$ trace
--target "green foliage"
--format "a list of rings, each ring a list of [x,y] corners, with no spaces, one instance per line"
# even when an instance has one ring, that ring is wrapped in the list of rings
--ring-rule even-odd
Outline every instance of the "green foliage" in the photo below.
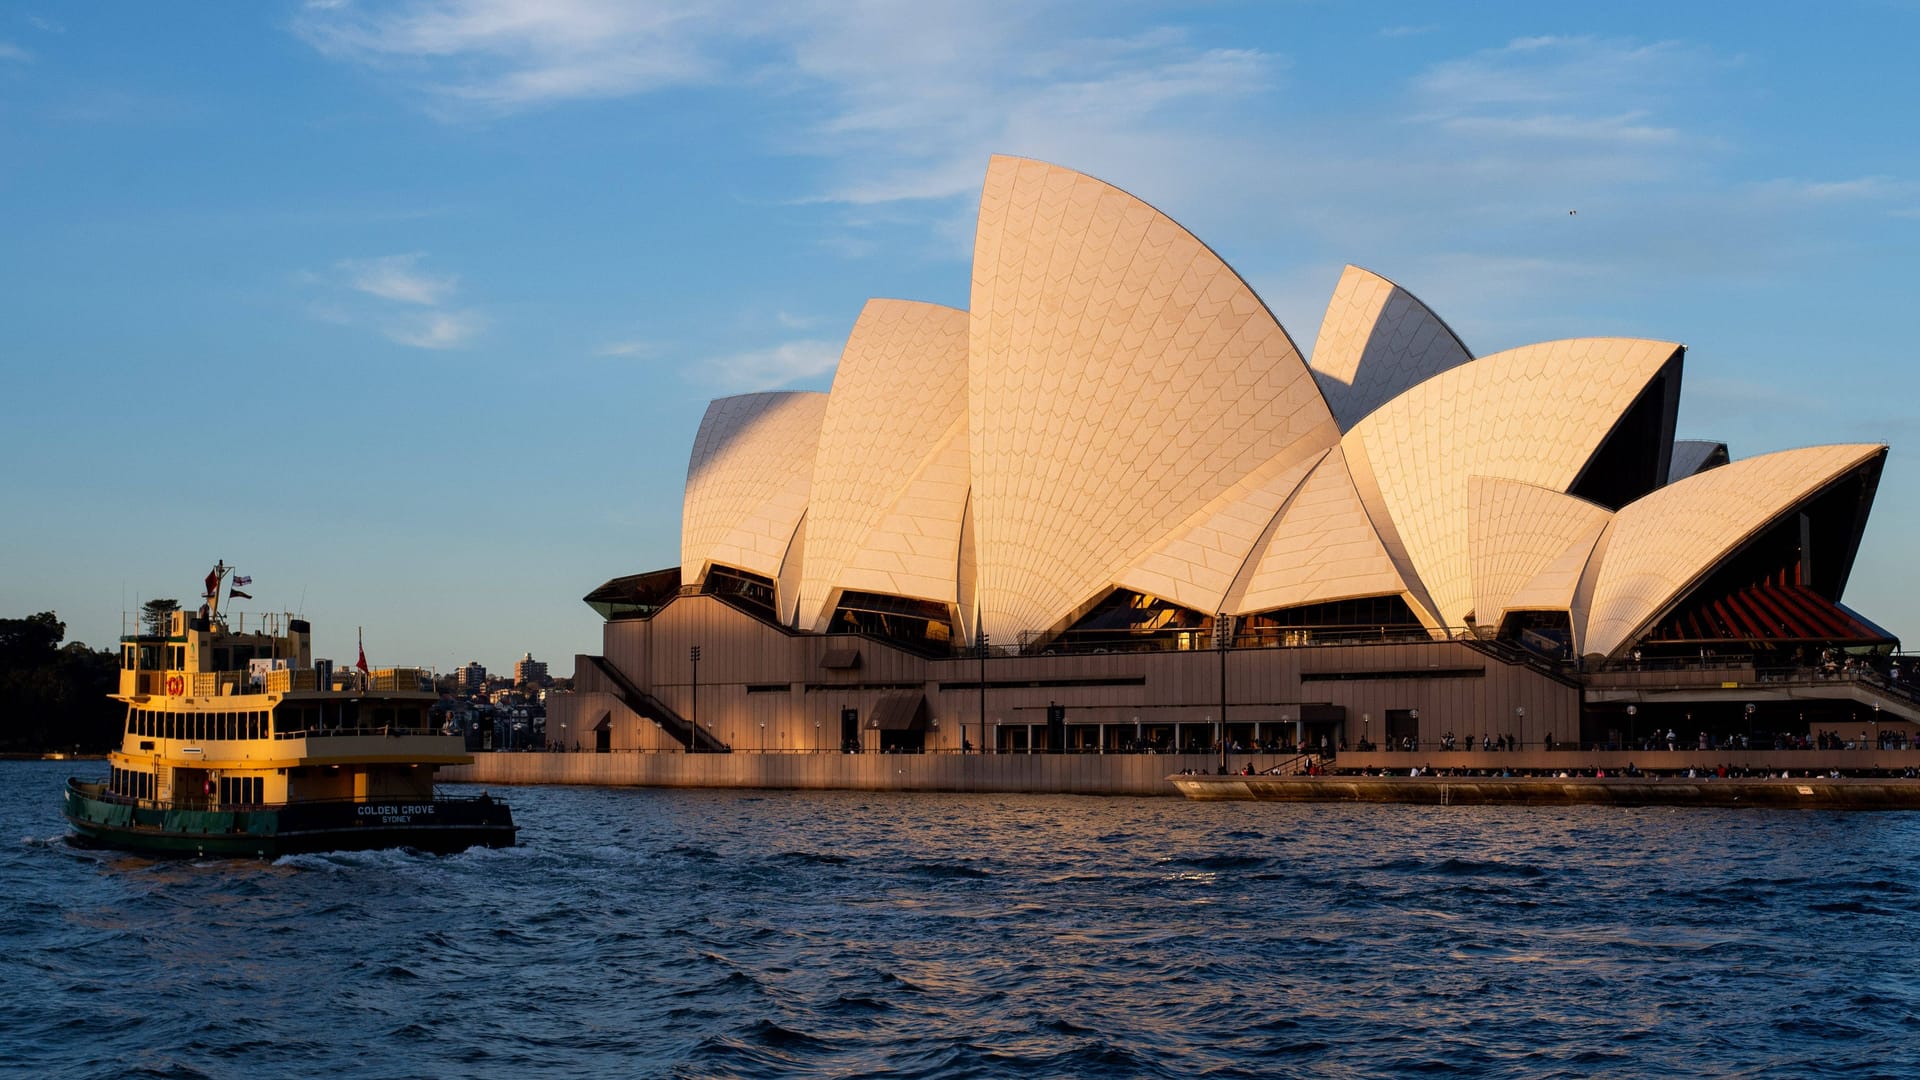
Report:
[[[180,605],[177,599],[154,599],[143,603],[141,618],[149,636],[166,636],[168,617],[171,613],[180,609]]]
[[[22,618],[0,619],[0,752],[41,752],[55,750],[103,751],[119,740],[125,706],[106,697],[116,688],[118,657],[113,651],[94,651],[78,641],[61,646],[66,627],[51,611]]]

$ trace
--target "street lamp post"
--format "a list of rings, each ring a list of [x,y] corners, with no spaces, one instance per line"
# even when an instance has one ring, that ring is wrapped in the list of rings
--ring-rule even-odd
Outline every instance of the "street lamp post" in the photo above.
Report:
[[[990,645],[990,637],[985,631],[981,631],[978,637],[977,647],[979,662],[979,716],[981,740],[980,753],[987,754],[986,705],[987,686],[986,675],[986,662]]]
[[[702,647],[694,644],[690,649],[690,658],[692,675],[691,684],[691,723],[687,753],[696,753],[699,727],[698,714],[698,665],[701,659]]]
[[[1217,737],[1220,759],[1219,773],[1223,775],[1228,771],[1226,740],[1227,702],[1226,665],[1227,654],[1231,644],[1231,629],[1230,618],[1225,612],[1216,612],[1214,626],[1214,644],[1219,657],[1220,717]]]
[[[1514,711],[1516,716],[1517,726],[1521,729],[1516,735],[1516,740],[1524,746],[1524,719],[1526,711],[1524,706],[1516,706]]]
[[[1632,749],[1634,734],[1634,719],[1637,714],[1637,705],[1629,704],[1626,709],[1626,714],[1628,718],[1627,743],[1629,749]]]

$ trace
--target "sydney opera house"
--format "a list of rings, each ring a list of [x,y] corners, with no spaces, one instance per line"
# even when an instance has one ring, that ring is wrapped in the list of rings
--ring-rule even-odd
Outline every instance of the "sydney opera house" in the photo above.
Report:
[[[1914,711],[1887,669],[1897,641],[1841,601],[1886,456],[1885,445],[1830,445],[1735,459],[1720,442],[1675,440],[1684,346],[1629,338],[1573,338],[1476,357],[1440,317],[1395,283],[1353,266],[1341,275],[1308,358],[1236,271],[1174,221],[1112,185],[1036,160],[993,157],[980,200],[968,310],[901,300],[871,300],[853,324],[830,391],[754,393],[713,401],[690,449],[679,566],[610,580],[585,599],[606,618],[603,655],[580,658],[570,726],[589,749],[1106,751],[1436,743],[1445,733],[1534,744],[1625,744],[1659,727],[1802,732],[1884,706],[1887,721]]]

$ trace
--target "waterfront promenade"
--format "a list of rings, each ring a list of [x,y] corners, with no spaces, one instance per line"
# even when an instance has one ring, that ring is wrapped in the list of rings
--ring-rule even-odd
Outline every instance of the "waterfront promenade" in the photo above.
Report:
[[[532,784],[713,788],[1172,796],[1181,793],[1167,777],[1183,773],[1213,773],[1219,768],[1218,754],[755,754],[477,752],[473,765],[443,768],[442,780],[497,785]],[[1712,776],[1721,769],[1758,775],[1805,777],[1892,775],[1920,769],[1920,750],[1680,750],[1671,751],[1347,752],[1329,764],[1342,782],[1403,778],[1415,768],[1434,773],[1501,773],[1555,777],[1559,774],[1625,773],[1629,768],[1675,778]],[[1302,759],[1288,755],[1235,753],[1228,757],[1231,771],[1298,768]]]

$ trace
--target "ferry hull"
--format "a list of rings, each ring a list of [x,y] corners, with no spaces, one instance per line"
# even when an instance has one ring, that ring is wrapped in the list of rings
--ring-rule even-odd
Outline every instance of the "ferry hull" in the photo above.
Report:
[[[325,802],[241,810],[150,806],[106,796],[100,785],[68,780],[63,812],[79,843],[159,855],[275,858],[287,854],[405,847],[435,853],[455,853],[471,847],[512,847],[517,830],[507,806],[488,797],[424,800],[408,803]]]

